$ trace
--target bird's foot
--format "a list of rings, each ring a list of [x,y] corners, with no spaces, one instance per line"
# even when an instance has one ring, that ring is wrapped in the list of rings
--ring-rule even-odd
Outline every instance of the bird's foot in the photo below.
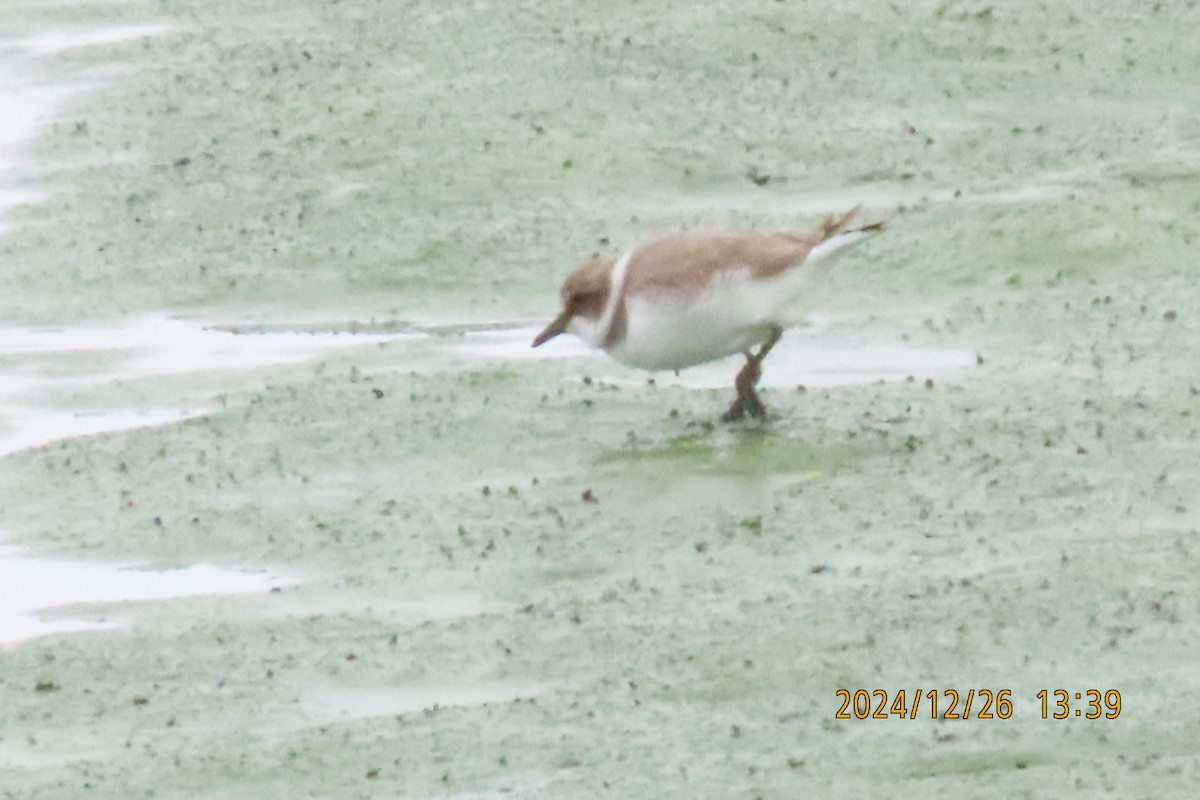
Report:
[[[748,416],[752,418],[762,418],[766,416],[766,408],[755,391],[751,389],[748,393],[740,393],[721,418],[723,422],[732,422],[740,420]]]
[[[765,407],[757,395],[755,388],[761,377],[761,360],[763,353],[756,355],[746,353],[747,361],[736,377],[735,384],[738,394],[736,399],[722,416],[722,420],[728,422],[739,420],[747,416],[758,418],[764,417],[766,413]]]

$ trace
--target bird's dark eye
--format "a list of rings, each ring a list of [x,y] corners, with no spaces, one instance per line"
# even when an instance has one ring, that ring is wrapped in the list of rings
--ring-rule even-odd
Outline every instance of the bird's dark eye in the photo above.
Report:
[[[602,296],[596,292],[588,292],[584,293],[573,293],[568,302],[568,306],[572,314],[577,314],[585,316],[597,316],[602,310]]]

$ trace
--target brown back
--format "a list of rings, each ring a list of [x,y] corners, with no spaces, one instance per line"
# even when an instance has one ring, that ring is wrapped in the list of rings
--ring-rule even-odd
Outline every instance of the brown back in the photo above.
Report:
[[[802,260],[817,242],[784,234],[744,233],[677,235],[655,241],[635,251],[630,262],[628,289],[635,290],[649,288],[678,289],[707,284],[716,272],[734,267],[745,268],[756,278],[770,277],[783,271]]]
[[[813,247],[845,230],[856,211],[852,210],[844,214],[828,217],[816,231],[783,233],[740,232],[709,234],[685,234],[666,237],[646,245],[634,252],[631,260],[627,290],[648,289],[681,289],[691,286],[708,284],[714,273],[727,268],[747,268],[754,278],[770,278],[803,261]]]

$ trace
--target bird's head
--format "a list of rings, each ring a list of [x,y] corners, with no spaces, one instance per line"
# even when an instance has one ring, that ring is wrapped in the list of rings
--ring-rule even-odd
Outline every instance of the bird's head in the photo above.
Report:
[[[532,347],[537,347],[562,333],[570,331],[588,340],[600,322],[611,290],[610,276],[614,261],[596,258],[583,264],[568,276],[561,288],[562,309],[556,318],[540,333],[533,340]]]

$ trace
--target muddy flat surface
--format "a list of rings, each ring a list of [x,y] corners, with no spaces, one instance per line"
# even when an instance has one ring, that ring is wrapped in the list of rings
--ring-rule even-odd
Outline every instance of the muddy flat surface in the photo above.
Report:
[[[830,4],[313,3],[133,2],[39,2],[0,12],[0,108],[25,121],[0,141],[0,557],[137,573],[258,576],[232,594],[85,595],[23,593],[22,633],[0,647],[0,796],[458,798],[1193,797],[1200,776],[1198,528],[1200,125],[1198,9],[1182,4]],[[810,327],[791,332],[766,364],[766,424],[720,425],[737,363],[649,377],[566,342],[533,357],[522,343],[556,312],[558,282],[577,261],[678,229],[801,226],[856,204],[890,228],[840,261]],[[939,694],[938,717],[838,720],[838,689]],[[1011,692],[1008,719],[946,719],[947,690]],[[1120,715],[1089,721],[1086,691],[1120,691]],[[1069,693],[1067,719],[1043,719],[1039,691]]]

